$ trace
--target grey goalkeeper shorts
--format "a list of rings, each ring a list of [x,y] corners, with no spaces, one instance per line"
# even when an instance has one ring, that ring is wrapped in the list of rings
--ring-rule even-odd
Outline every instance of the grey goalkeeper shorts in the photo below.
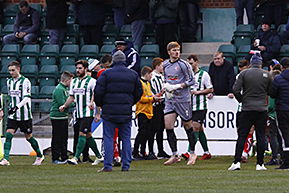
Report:
[[[181,120],[185,122],[190,121],[192,118],[192,111],[191,102],[181,102],[175,103],[166,101],[165,104],[164,114],[166,115],[167,114],[175,113],[180,116]]]

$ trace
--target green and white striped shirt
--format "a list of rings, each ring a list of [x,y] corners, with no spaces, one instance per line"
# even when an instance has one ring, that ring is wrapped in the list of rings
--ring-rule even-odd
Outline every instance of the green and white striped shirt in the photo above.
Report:
[[[94,89],[95,87],[96,81],[95,79],[90,77],[91,76],[86,76],[81,80],[78,78],[74,78],[71,83],[70,88],[69,94],[75,98],[76,108],[76,118],[93,117],[94,115],[94,110],[90,110],[89,107],[93,94]]]
[[[192,86],[191,87],[191,91],[198,91],[210,88],[213,88],[213,86],[211,82],[211,79],[208,73],[205,71],[201,69],[199,71],[194,74],[195,82],[196,83]],[[192,111],[205,110],[207,109],[207,100],[206,95],[192,95]]]
[[[14,107],[21,102],[24,98],[25,97],[31,97],[31,83],[28,78],[24,77],[25,76],[20,75],[20,77],[16,79],[12,78],[8,79],[7,82],[8,94],[10,97],[10,108]],[[13,114],[8,116],[9,119],[12,119],[17,121],[21,121],[28,120],[32,119],[31,104],[31,100],[28,100],[30,101],[20,108]]]

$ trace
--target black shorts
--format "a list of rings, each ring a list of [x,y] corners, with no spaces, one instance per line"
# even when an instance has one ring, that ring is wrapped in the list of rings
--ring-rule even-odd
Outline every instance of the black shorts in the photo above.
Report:
[[[31,134],[32,132],[32,119],[27,120],[23,121],[17,121],[12,119],[8,119],[7,122],[7,129],[11,129],[15,130],[15,133],[19,127],[20,129],[20,131],[26,134]]]
[[[79,131],[86,134],[87,133],[91,132],[91,128],[92,122],[94,118],[92,117],[87,117],[83,118],[78,118],[77,121],[79,124]]]
[[[203,124],[205,119],[206,119],[206,116],[207,110],[199,110],[197,111],[192,111],[192,120],[193,122],[197,122],[201,124]]]

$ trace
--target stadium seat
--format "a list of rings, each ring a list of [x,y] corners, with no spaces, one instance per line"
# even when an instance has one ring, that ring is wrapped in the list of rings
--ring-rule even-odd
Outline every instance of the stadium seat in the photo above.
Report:
[[[74,64],[78,57],[79,51],[79,45],[71,44],[73,45],[65,45],[63,46],[59,55],[60,57],[60,64],[61,66],[66,65],[74,65]]]
[[[44,98],[48,99],[52,98],[52,94],[55,88],[55,86],[44,86],[40,88],[39,97],[39,98],[46,99]]]
[[[2,39],[5,35],[9,34],[14,33],[14,25],[12,24],[8,24],[4,26],[1,32],[1,35]]]
[[[16,16],[6,16],[5,15],[3,24],[6,25],[10,24],[14,24]]]
[[[132,38],[131,25],[123,25],[120,30],[119,36],[125,39],[126,40],[131,40]]]
[[[102,30],[103,34],[103,44],[113,44],[115,41],[116,37],[118,37],[119,31],[119,29],[113,24],[109,24],[111,25],[104,25]]]
[[[39,86],[32,86],[31,89],[31,95],[32,99],[37,99],[39,94]]]
[[[74,65],[64,65],[66,66],[62,66],[60,70],[60,75],[65,71],[67,71],[74,74],[76,73],[76,70]]]
[[[55,86],[57,82],[57,79],[59,74],[58,67],[55,65],[46,65],[42,66],[39,72],[39,77],[40,87],[47,86]]]
[[[3,66],[8,65],[10,62],[16,60],[18,58],[20,51],[20,45],[16,44],[6,44],[8,45],[4,45],[0,54],[1,58],[2,67]]]
[[[4,65],[6,66],[2,66],[0,73],[0,77],[2,81],[2,78],[6,78],[5,79],[9,77],[10,77],[10,75],[8,71],[8,65]]]
[[[78,29],[75,28],[77,28],[75,24],[68,24],[66,30],[67,28],[67,31],[64,38],[63,43],[64,44],[76,44],[78,35]]]
[[[1,88],[1,93],[6,94],[8,94],[8,89],[6,85],[2,87]]]
[[[225,58],[225,59],[229,61],[230,61],[233,65],[235,60],[236,54],[236,50],[235,46],[230,44],[230,45],[228,44],[226,45],[220,45],[220,48],[219,46],[218,51],[223,53],[223,55]]]
[[[279,59],[283,58],[284,57],[289,57],[289,44],[285,44],[281,46],[280,50]]]
[[[79,55],[79,59],[83,59],[88,60],[90,58],[97,58],[99,50],[98,45],[83,45],[81,48]]]
[[[152,67],[152,61],[154,57],[146,56],[141,56],[141,68],[145,66],[147,66]]]
[[[37,80],[38,76],[38,66],[36,65],[25,65],[21,67],[21,73],[30,80],[32,85],[36,85]]]
[[[157,44],[154,44],[150,45],[143,45],[140,52],[140,56],[158,57],[159,55],[159,46]]]
[[[111,54],[112,52],[115,48],[115,46],[113,45],[103,45],[100,50],[99,56],[101,57],[106,54]]]
[[[251,48],[251,45],[242,45],[238,50],[236,56],[236,61],[237,63],[241,60],[248,56]]]
[[[17,12],[19,11],[19,7],[18,4],[10,3],[12,4],[7,4],[3,10],[4,15],[5,17],[8,16],[16,16]]]
[[[254,26],[249,24],[247,25],[238,25],[236,31],[234,32],[233,39],[234,45],[238,48],[242,45],[246,45],[251,44],[252,39],[254,34]]]
[[[37,64],[38,56],[40,52],[40,46],[38,45],[24,45],[21,51],[20,56],[21,65],[33,65]]]
[[[41,17],[42,13],[42,8],[41,4],[37,3],[31,3],[28,5],[37,10]]]
[[[52,103],[48,101],[42,101],[44,102],[40,102],[39,105],[39,111],[42,113],[49,113],[52,105]]]
[[[48,45],[49,43],[50,36],[49,35],[48,29],[43,29],[41,30],[40,39],[41,45]]]
[[[145,25],[145,29],[143,37],[143,44],[155,44],[156,42],[155,36],[155,32],[153,24],[150,23],[146,23]]]
[[[39,59],[41,67],[43,65],[56,65],[58,60],[59,50],[59,46],[57,45],[44,45],[41,50]]]

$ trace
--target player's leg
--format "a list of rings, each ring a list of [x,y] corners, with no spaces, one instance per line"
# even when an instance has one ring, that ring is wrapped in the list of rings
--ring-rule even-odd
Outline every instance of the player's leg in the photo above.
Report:
[[[184,127],[188,138],[190,150],[190,155],[188,159],[187,165],[191,165],[195,164],[196,158],[197,160],[197,155],[195,153],[195,146],[196,142],[193,130],[193,123],[190,119],[189,121],[183,121],[183,125]]]
[[[203,125],[201,125],[201,127],[199,131],[199,139],[202,147],[204,151],[204,153],[202,157],[202,158],[199,159],[203,160],[210,159],[211,157],[211,155],[209,151],[207,140],[204,130]]]
[[[16,121],[9,119],[7,121],[7,129],[5,134],[5,138],[4,149],[4,158],[1,160],[0,165],[10,165],[9,161],[9,157],[12,144],[12,139],[16,130],[18,127],[17,121]]]

